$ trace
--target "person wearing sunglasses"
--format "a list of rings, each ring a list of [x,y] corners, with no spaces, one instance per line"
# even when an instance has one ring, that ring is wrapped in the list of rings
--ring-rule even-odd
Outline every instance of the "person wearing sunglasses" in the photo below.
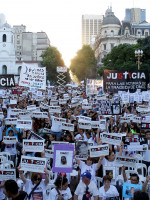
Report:
[[[30,179],[26,179],[24,176],[23,172],[21,170],[20,172],[20,176],[24,184],[25,188],[25,190],[30,198],[30,200],[37,200],[35,199],[41,200],[45,200],[46,198],[46,192],[47,186],[49,182],[48,172],[46,168],[45,169],[45,180],[42,179],[42,175],[41,173],[33,172],[32,171],[31,180]]]

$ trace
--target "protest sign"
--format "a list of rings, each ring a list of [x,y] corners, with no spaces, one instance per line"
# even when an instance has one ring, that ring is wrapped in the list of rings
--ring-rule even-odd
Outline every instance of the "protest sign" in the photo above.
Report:
[[[23,141],[23,150],[26,152],[40,152],[44,151],[44,140],[35,140],[31,139],[33,140],[29,139],[31,140],[25,139]]]
[[[128,198],[132,198],[135,192],[139,190],[142,190],[142,185],[127,183],[128,182],[124,183],[123,184],[123,197]]]
[[[10,99],[10,105],[16,105],[17,103],[17,99]]]
[[[74,130],[74,124],[68,123],[66,123],[62,122],[61,127],[63,130],[67,130],[73,132]]]
[[[62,122],[66,123],[66,119],[64,118],[60,118],[54,117],[54,120],[55,124],[60,125],[62,125]]]
[[[92,104],[90,103],[82,103],[82,109],[87,110],[88,109],[92,109]]]
[[[109,145],[107,144],[103,145],[94,146],[90,147],[90,157],[97,157],[109,155]]]
[[[76,156],[76,159],[87,160],[88,156],[88,143],[85,141],[76,141],[75,146],[76,154],[75,158]]]
[[[76,116],[80,119],[77,121],[86,121],[91,122],[91,117],[81,116]]]
[[[105,143],[106,143],[120,146],[122,139],[122,135],[117,133],[101,133],[100,136],[101,134],[101,138],[104,144]]]
[[[22,66],[21,70],[20,77],[19,85],[21,86],[32,87],[39,88],[45,90],[46,88],[46,67],[37,67],[29,65],[30,64],[23,63]]]
[[[48,112],[38,112],[34,111],[32,114],[32,117],[39,118],[48,118]]]
[[[46,166],[46,158],[33,157],[27,156],[21,156],[21,168],[20,170],[32,172],[35,172],[44,173],[44,169]]]
[[[43,140],[43,138],[32,131],[31,132],[29,138],[29,139],[34,140]]]
[[[17,123],[17,118],[5,118],[5,125],[16,125]]]
[[[100,104],[100,106],[99,113],[103,115],[112,115],[112,109],[111,105],[112,107],[112,102],[109,100],[103,100],[99,102]]]
[[[49,108],[49,112],[52,113],[61,113],[61,107],[59,106],[50,106]]]
[[[80,122],[82,121],[78,122],[78,127],[81,129],[91,129],[91,122],[84,121]]]
[[[122,166],[131,167],[135,167],[137,162],[137,159],[135,158],[123,156],[116,156],[115,162],[115,166]]]
[[[50,103],[51,106],[57,106],[58,104],[58,100],[51,100]]]
[[[103,166],[103,176],[108,175],[111,179],[115,179],[116,177],[116,167],[110,166]]]
[[[98,94],[98,89],[100,86],[101,88],[103,84],[103,80],[93,79],[87,79],[86,84],[86,94],[87,96],[91,95]]]
[[[3,136],[3,142],[6,144],[15,144],[19,141],[17,141],[17,137],[15,136]]]
[[[100,119],[99,122],[100,124],[99,125],[101,130],[106,130],[106,119]]]
[[[17,123],[16,128],[26,129],[31,130],[32,130],[32,120],[29,120],[23,119],[21,120],[17,120]]]
[[[59,99],[59,105],[64,105],[68,102],[67,101],[66,99]]]
[[[120,115],[121,113],[121,108],[120,104],[112,104],[112,114],[115,115]]]
[[[2,120],[4,117],[3,112],[0,112],[0,119]]]
[[[141,89],[141,91],[146,91],[147,89],[147,85],[149,80],[148,73],[147,71],[141,71],[143,70],[137,71],[139,70],[131,71],[126,71],[108,70],[104,70],[103,85],[104,91],[107,92],[111,92],[116,93],[119,91],[127,91],[134,92],[138,89]]]
[[[97,129],[100,128],[100,122],[98,121],[91,121],[91,128]]]
[[[29,111],[23,111],[19,112],[19,117],[21,120],[24,119],[31,119],[31,112]]]
[[[16,180],[16,170],[14,169],[0,169],[0,181],[4,181],[12,179],[10,180]]]
[[[45,149],[45,157],[48,158],[53,158],[54,153],[55,152],[49,149]]]
[[[13,74],[8,74],[10,75],[0,75],[0,88],[6,88],[11,87],[15,87],[15,83],[14,76]]]
[[[70,145],[66,144],[55,144],[54,147],[54,151],[53,168],[53,172],[71,173],[73,168],[73,162],[74,150],[74,146],[69,144]]]

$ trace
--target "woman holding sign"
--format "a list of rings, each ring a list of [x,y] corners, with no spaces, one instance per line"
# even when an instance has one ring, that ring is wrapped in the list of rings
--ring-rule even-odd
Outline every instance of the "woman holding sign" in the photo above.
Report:
[[[49,195],[49,196],[48,200],[72,200],[72,195],[69,187],[68,186],[68,181],[66,177],[57,177],[57,178],[54,184],[55,184],[56,188],[52,189]]]

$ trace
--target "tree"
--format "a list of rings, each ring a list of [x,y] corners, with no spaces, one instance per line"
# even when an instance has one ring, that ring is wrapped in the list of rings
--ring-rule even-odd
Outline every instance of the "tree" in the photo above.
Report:
[[[57,80],[57,72],[56,70],[57,66],[65,66],[64,61],[63,61],[61,53],[60,53],[56,47],[51,46],[49,47],[43,52],[41,56],[43,60],[41,65],[46,67],[47,75],[47,80],[49,80],[51,84],[51,85],[56,84]],[[67,79],[66,81],[68,82],[70,80],[69,71],[68,69],[67,75]]]
[[[112,50],[106,57],[102,59],[104,66],[100,67],[99,66],[98,72],[101,77],[103,73],[104,68],[105,69],[120,70],[137,70],[137,59],[135,56],[135,50],[139,49],[143,50],[144,55],[143,56],[140,61],[141,61],[140,69],[143,70],[149,70],[150,72],[150,37],[146,37],[148,38],[140,39],[137,42],[137,44],[121,44],[117,46],[115,46]]]
[[[71,61],[70,69],[73,75],[77,77],[79,81],[86,80],[86,78],[95,78],[96,74],[96,70],[97,62],[95,57],[94,52],[91,47],[90,45],[83,45],[82,49],[80,49],[77,53],[77,54]]]

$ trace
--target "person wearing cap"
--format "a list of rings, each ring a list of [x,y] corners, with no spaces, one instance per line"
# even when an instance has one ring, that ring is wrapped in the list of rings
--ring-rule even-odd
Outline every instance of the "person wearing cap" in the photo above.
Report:
[[[85,200],[89,199],[94,200],[98,200],[98,189],[95,183],[95,181],[94,183],[91,179],[91,173],[89,172],[83,172],[85,173],[81,174],[82,180],[78,185],[75,191],[74,196],[74,200]]]

